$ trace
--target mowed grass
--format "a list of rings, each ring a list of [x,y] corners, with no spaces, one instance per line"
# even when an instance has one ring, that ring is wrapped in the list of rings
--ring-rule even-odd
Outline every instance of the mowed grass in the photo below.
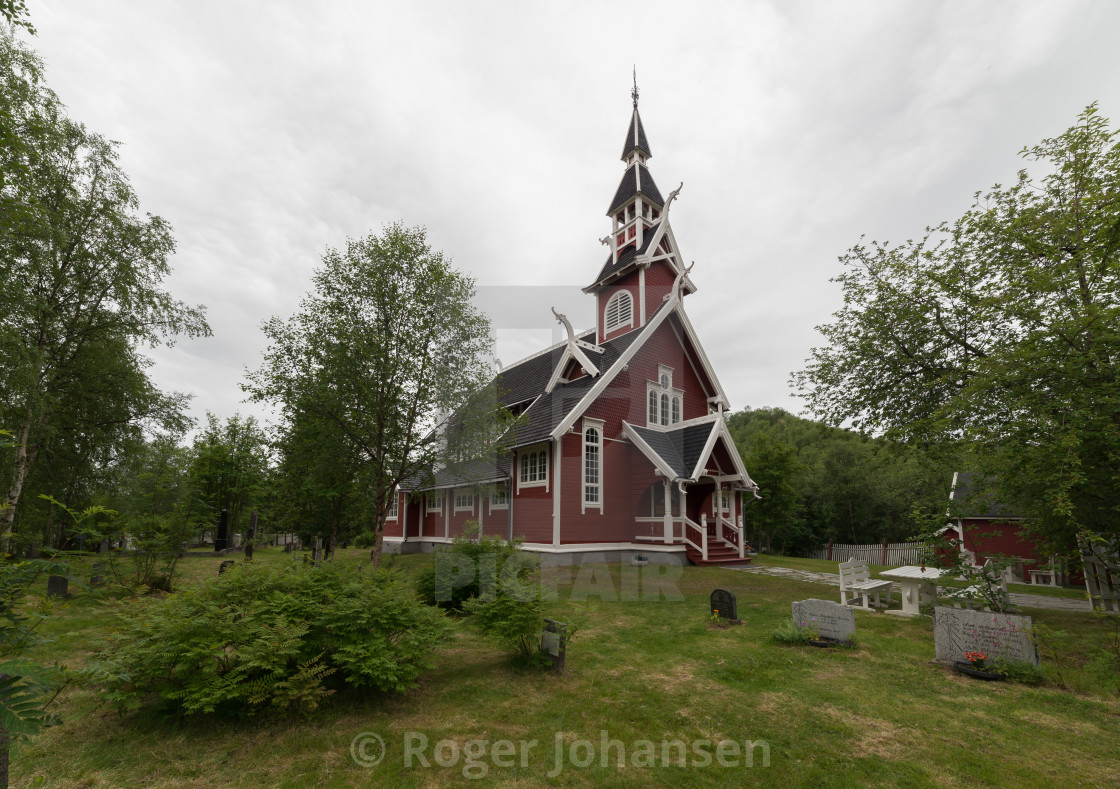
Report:
[[[517,668],[463,619],[455,620],[453,639],[433,655],[434,665],[413,691],[396,695],[354,694],[336,699],[313,716],[234,720],[162,717],[151,712],[122,716],[103,702],[95,688],[70,690],[58,703],[64,724],[13,750],[12,785],[58,787],[436,787],[464,785],[530,787],[897,786],[1112,786],[1120,783],[1120,699],[1116,673],[1102,675],[1092,660],[1105,645],[1105,625],[1089,614],[1031,610],[1036,620],[1069,635],[1066,666],[1047,668],[1049,683],[1039,687],[975,681],[931,664],[933,641],[930,621],[856,612],[858,649],[828,650],[778,644],[769,638],[796,599],[834,597],[831,587],[716,568],[689,568],[663,588],[679,590],[681,599],[619,602],[633,578],[615,564],[608,574],[586,570],[580,587],[597,584],[600,597],[573,603],[571,583],[561,585],[551,612],[561,619],[586,608],[587,625],[570,644],[564,674]],[[43,627],[58,640],[34,656],[78,666],[94,654],[113,627],[114,612],[131,601],[79,592]],[[717,586],[735,591],[743,626],[712,628],[708,621],[708,595]],[[374,767],[361,767],[351,758],[351,741],[363,732],[377,733],[386,742],[386,757]],[[470,768],[461,753],[470,741],[525,743],[527,759],[486,753]],[[218,557],[189,558],[182,565],[184,583],[216,577]],[[753,741],[752,766],[742,756],[721,767],[713,743]],[[405,736],[428,738],[427,765],[405,766]],[[410,573],[431,561],[430,555],[398,558],[396,566]],[[679,740],[689,747],[683,767],[673,746],[662,763],[661,742]],[[280,550],[258,550],[256,561],[291,562]],[[337,561],[369,563],[367,551],[340,551]],[[643,739],[655,743],[654,766],[644,766]],[[604,766],[601,732],[615,741]],[[439,754],[447,766],[436,763],[435,743],[447,740]],[[710,763],[691,749],[696,742]],[[562,769],[556,771],[558,737]]]

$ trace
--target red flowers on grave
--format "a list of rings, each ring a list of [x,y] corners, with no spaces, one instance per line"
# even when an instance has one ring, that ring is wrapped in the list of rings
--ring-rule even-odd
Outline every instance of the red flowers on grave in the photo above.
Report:
[[[976,651],[964,652],[964,656],[975,670],[983,670],[987,659],[986,653]]]

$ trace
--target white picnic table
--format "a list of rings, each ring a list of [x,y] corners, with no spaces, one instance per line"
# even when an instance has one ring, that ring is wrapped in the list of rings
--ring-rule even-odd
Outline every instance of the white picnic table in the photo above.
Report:
[[[920,605],[927,602],[936,601],[936,580],[941,576],[941,570],[937,568],[914,566],[905,566],[879,572],[881,577],[898,581],[901,587],[902,611],[887,611],[886,613],[903,616],[916,616],[920,614]]]

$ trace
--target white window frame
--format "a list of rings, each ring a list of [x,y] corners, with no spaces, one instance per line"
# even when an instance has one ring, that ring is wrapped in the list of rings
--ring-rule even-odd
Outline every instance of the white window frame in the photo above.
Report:
[[[425,494],[425,515],[434,513],[443,514],[443,491],[433,491]]]
[[[473,490],[469,488],[458,488],[454,490],[454,513],[465,512],[474,512],[474,504],[475,498]]]
[[[391,496],[391,503],[385,520],[397,520],[399,513],[399,490],[395,488],[394,489]]]
[[[509,483],[496,483],[491,491],[490,498],[490,510],[508,509],[509,503]],[[504,495],[503,500],[498,501],[497,496],[500,491],[504,491]]]
[[[581,513],[590,510],[598,510],[602,515],[604,508],[605,487],[604,472],[604,438],[603,433],[604,421],[584,418],[581,432],[582,438],[581,465]],[[597,459],[596,478],[594,482],[589,481],[588,449],[596,449],[595,455]],[[587,433],[592,430],[596,431],[597,440],[589,442]],[[589,501],[589,496],[594,489],[595,501]]]
[[[646,400],[647,422],[647,427],[670,427],[682,421],[684,406],[684,390],[673,388],[673,369],[659,364],[658,371],[658,381],[647,381],[647,396]],[[660,380],[663,375],[668,376],[668,388],[662,388]]]
[[[714,491],[712,495],[712,510],[713,516],[724,515],[730,515],[731,511],[731,490],[725,486],[721,491]]]
[[[610,298],[605,306],[603,320],[604,334],[611,333],[623,328],[630,328],[634,326],[634,300],[629,291],[623,288],[615,292]],[[625,300],[626,307],[626,321],[622,319],[622,304]],[[615,319],[612,324],[611,317],[612,307],[617,305]]]
[[[536,445],[518,451],[518,478],[517,489],[542,486],[548,488],[549,482],[550,461],[548,444]]]

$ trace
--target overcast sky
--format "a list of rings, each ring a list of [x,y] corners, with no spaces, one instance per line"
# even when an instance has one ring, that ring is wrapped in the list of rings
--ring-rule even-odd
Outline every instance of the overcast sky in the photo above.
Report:
[[[193,393],[193,414],[264,413],[241,399],[244,370],[258,366],[264,343],[261,321],[294,312],[324,251],[398,220],[427,227],[430,242],[474,278],[497,332],[499,359],[508,364],[560,338],[548,306],[567,312],[578,328],[594,325],[593,298],[580,293],[601,267],[610,220],[604,214],[624,169],[619,159],[630,112],[631,69],[636,64],[642,116],[653,154],[649,167],[663,194],[685,182],[672,213],[674,231],[698,289],[685,305],[735,409],[768,406],[802,410],[788,385],[840,301],[837,258],[861,236],[898,242],[965,211],[974,192],[1015,178],[1021,148],[1062,132],[1088,103],[1098,100],[1103,115],[1120,123],[1120,2],[725,2],[685,3],[375,2],[100,0],[33,0],[29,5],[38,36],[23,35],[46,59],[48,83],[85,125],[120,143],[120,159],[145,209],[172,222],[178,246],[169,287],[180,300],[206,305],[213,337],[154,351],[153,379],[164,388]]]

